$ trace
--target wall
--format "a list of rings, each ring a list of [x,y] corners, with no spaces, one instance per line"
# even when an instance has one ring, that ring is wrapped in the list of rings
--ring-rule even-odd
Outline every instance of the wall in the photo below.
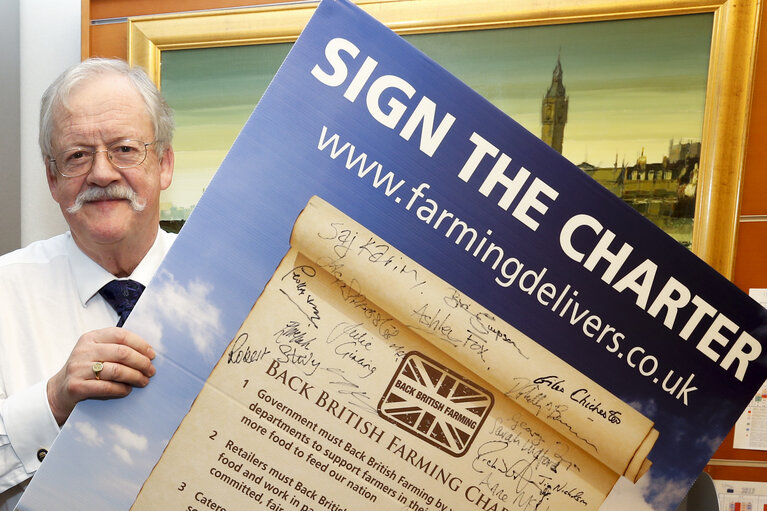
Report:
[[[80,60],[81,42],[80,34],[81,16],[81,0],[4,0],[0,5],[0,38],[3,50],[0,54],[0,67],[3,71],[0,83],[0,152],[2,159],[0,166],[0,253],[4,253],[34,241],[65,231],[67,227],[57,206],[51,199],[45,178],[44,170],[37,143],[39,103],[42,92],[59,73]]]
[[[66,230],[67,226],[55,202],[50,197],[37,141],[40,97],[49,84],[64,70],[80,61],[81,41],[81,0],[19,0],[20,10],[20,107],[21,119],[19,129],[21,137],[20,149],[21,223],[21,244],[25,245],[35,240],[46,238]]]
[[[20,247],[21,241],[20,164],[20,138],[19,134],[20,116],[19,97],[20,93],[19,12],[19,0],[8,0],[0,3],[0,45],[4,50],[0,55],[0,67],[3,71],[0,83],[0,158],[0,253],[4,253]]]
[[[733,282],[745,291],[751,288],[767,288],[767,220],[767,153],[767,126],[763,121],[767,115],[767,33],[762,29],[758,47],[749,137],[746,156],[746,167],[741,206],[741,218]],[[765,27],[767,23],[767,9],[763,4],[761,27]]]

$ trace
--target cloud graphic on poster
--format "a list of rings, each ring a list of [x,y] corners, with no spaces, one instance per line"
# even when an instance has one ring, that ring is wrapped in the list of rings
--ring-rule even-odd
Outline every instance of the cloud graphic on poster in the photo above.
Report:
[[[111,424],[109,427],[117,442],[119,444],[127,448],[142,451],[146,450],[149,442],[145,436],[134,433],[123,426],[116,424]]]
[[[632,407],[647,417],[655,417],[658,408],[655,399],[650,399],[646,401],[632,401],[627,403]]]
[[[76,439],[84,444],[91,446],[98,446],[103,444],[104,440],[97,429],[91,424],[87,422],[80,421],[73,424],[74,429],[77,433]]]
[[[132,464],[133,461],[129,451],[126,449],[118,445],[114,445],[112,449],[113,453],[120,459],[127,464]]]
[[[636,484],[633,484],[623,477],[620,478],[607,498],[600,508],[600,511],[655,511],[645,498],[645,494],[652,478],[649,473],[643,476]]]
[[[683,500],[689,489],[687,481],[669,478],[655,478],[653,482],[651,502],[656,510],[663,511],[672,511],[676,509],[679,503]]]
[[[647,473],[635,484],[622,477],[618,481],[599,510],[601,511],[674,511],[687,493],[688,489],[686,481],[663,477],[653,476],[651,471]]]
[[[145,337],[157,349],[162,350],[163,318],[173,318],[175,327],[189,336],[199,352],[204,355],[209,354],[214,343],[220,336],[223,329],[221,321],[221,311],[208,300],[213,286],[196,279],[184,285],[175,280],[175,276],[164,270],[153,283],[151,290],[146,297],[149,303],[144,303],[133,314],[137,332]]]
[[[132,460],[131,451],[145,451],[148,446],[148,440],[145,436],[137,434],[125,427],[117,424],[110,424],[109,429],[113,438],[112,451],[118,458],[128,464],[132,464]]]
[[[724,439],[724,436],[713,436],[705,435],[697,440],[697,444],[702,446],[706,450],[712,452],[716,451],[722,443]]]
[[[140,489],[141,481],[137,481],[133,476],[123,474],[124,468],[120,467],[121,472],[106,471],[101,472],[88,482],[94,489],[94,495],[89,496],[88,509],[96,509],[104,511],[118,509],[129,509]]]

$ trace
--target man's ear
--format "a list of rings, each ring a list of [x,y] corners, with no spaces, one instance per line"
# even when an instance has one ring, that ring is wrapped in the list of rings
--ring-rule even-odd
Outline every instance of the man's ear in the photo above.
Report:
[[[59,203],[59,190],[58,186],[59,178],[59,174],[53,168],[53,164],[47,156],[45,159],[45,171],[48,184],[50,192],[55,202]]]
[[[165,190],[171,185],[175,161],[174,152],[172,146],[169,146],[164,152],[159,162],[160,182],[161,190]]]

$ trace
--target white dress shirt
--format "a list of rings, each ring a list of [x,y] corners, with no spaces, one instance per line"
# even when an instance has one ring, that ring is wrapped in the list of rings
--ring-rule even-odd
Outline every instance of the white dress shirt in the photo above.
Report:
[[[48,449],[60,430],[47,403],[46,382],[63,366],[76,342],[84,332],[116,325],[118,315],[97,291],[115,277],[84,254],[73,241],[70,232],[28,246],[0,257],[0,511],[11,511],[31,476],[35,473]],[[155,242],[130,278],[147,286],[176,236],[160,230]]]

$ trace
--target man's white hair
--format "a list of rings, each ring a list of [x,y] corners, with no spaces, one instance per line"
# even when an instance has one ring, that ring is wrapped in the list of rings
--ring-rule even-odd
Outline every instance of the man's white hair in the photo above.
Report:
[[[52,144],[55,115],[58,108],[66,108],[72,90],[82,81],[99,75],[114,74],[125,76],[141,95],[153,124],[156,152],[160,158],[172,142],[174,127],[173,113],[155,85],[142,68],[129,66],[125,61],[117,59],[91,58],[71,67],[59,76],[48,88],[42,96],[40,114],[39,143],[44,161],[54,158]],[[51,167],[50,172],[56,173]]]

